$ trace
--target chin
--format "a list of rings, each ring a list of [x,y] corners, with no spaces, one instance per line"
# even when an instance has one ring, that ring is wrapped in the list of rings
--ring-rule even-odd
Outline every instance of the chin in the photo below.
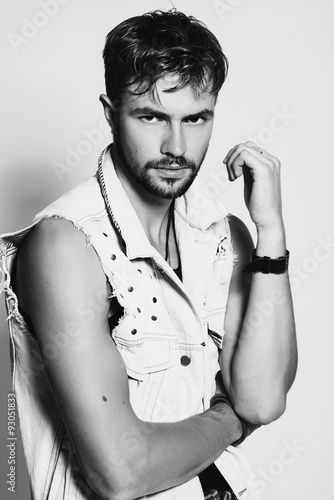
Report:
[[[193,180],[188,179],[188,182],[183,181],[182,183],[172,182],[170,181],[162,183],[151,183],[148,185],[143,186],[149,193],[161,198],[166,199],[173,199],[181,197],[189,188]]]

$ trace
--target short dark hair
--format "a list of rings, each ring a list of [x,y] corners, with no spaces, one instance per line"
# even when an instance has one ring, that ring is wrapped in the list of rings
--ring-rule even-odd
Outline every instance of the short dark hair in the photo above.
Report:
[[[113,101],[120,100],[127,87],[134,84],[137,86],[133,93],[141,95],[149,91],[154,92],[157,80],[167,74],[172,73],[179,77],[177,83],[170,91],[182,88],[189,84],[198,94],[207,91],[217,96],[227,76],[228,62],[217,39],[202,22],[193,17],[172,9],[166,12],[158,10],[128,19],[117,26],[107,35],[103,55],[105,67],[105,79],[107,96]]]

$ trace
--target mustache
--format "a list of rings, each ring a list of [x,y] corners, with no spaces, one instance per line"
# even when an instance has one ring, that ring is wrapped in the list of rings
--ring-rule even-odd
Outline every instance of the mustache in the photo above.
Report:
[[[187,167],[192,169],[193,171],[196,167],[196,166],[194,162],[184,156],[183,156],[178,157],[173,159],[171,158],[163,158],[159,160],[152,160],[147,162],[145,166],[147,168],[168,168],[168,167],[177,165],[180,167]]]

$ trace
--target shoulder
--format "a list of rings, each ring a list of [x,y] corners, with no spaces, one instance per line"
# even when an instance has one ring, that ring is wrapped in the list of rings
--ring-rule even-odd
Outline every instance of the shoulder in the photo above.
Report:
[[[232,243],[234,250],[238,256],[238,264],[241,264],[243,266],[249,261],[249,257],[252,252],[254,248],[254,244],[250,233],[247,227],[243,221],[239,218],[234,215],[229,215],[229,221],[231,236]]]
[[[61,258],[67,259],[77,251],[81,254],[84,253],[86,237],[82,231],[76,229],[72,223],[64,218],[54,217],[49,217],[41,220],[31,231],[24,240],[20,248],[19,255],[21,259],[24,258],[40,262],[46,260],[51,261]]]
[[[77,294],[85,290],[90,293],[98,293],[105,285],[106,279],[95,251],[92,247],[87,245],[86,235],[80,230],[76,229],[70,221],[58,218],[48,218],[40,221],[25,238],[18,253],[16,284],[21,294],[22,307],[29,308],[31,294],[43,293],[43,291],[62,290],[67,293]]]

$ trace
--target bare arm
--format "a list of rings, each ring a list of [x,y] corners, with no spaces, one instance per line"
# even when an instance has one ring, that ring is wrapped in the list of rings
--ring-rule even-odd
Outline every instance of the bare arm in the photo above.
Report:
[[[279,417],[284,412],[287,393],[291,386],[295,376],[297,361],[297,351],[293,310],[288,273],[278,275],[257,273],[247,274],[242,272],[242,268],[248,263],[253,244],[249,233],[244,224],[237,218],[231,218],[231,228],[234,247],[239,257],[233,273],[226,317],[224,347],[220,356],[220,361],[224,382],[232,401],[237,414],[252,423],[265,424]],[[242,169],[246,170],[245,177],[245,195],[250,214],[257,228],[258,238],[256,248],[257,255],[261,256],[265,255],[275,258],[285,255],[286,247],[284,226],[281,213],[279,167],[278,161],[265,152],[266,157],[253,150],[250,142],[231,151],[227,159],[231,180],[242,174]]]
[[[91,487],[104,499],[121,499],[136,498],[181,484],[196,476],[218,457],[225,448],[241,436],[241,428],[239,420],[227,405],[222,404],[201,414],[177,423],[150,423],[139,420],[130,405],[126,369],[123,361],[110,335],[107,318],[109,306],[107,282],[93,248],[86,248],[85,236],[66,221],[51,219],[40,223],[28,237],[19,253],[18,272],[19,277],[18,288],[23,307],[31,316],[41,350],[53,354],[46,358],[47,373],[77,453],[83,471]],[[94,315],[83,315],[82,311],[91,304],[97,304]],[[57,345],[57,349],[45,349],[50,345]]]

